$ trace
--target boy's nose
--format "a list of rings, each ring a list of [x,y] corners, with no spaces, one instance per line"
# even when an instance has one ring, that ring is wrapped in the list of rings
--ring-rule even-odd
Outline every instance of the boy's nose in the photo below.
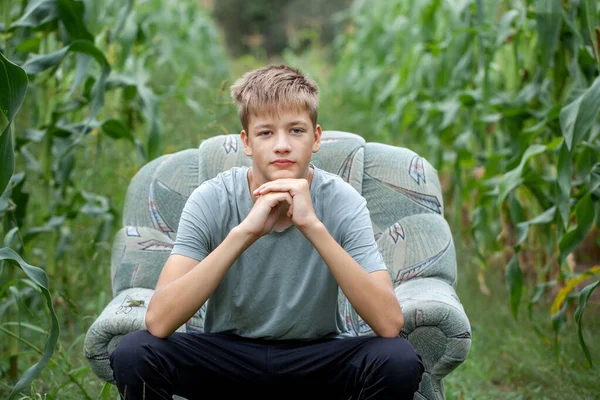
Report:
[[[291,149],[291,147],[287,137],[285,134],[278,134],[275,143],[275,149],[274,147],[275,152],[289,152]]]

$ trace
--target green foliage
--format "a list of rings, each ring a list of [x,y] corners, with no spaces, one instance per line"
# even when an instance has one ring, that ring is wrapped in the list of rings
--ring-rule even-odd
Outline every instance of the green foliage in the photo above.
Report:
[[[574,315],[577,325],[577,333],[579,342],[582,347],[587,360],[592,368],[593,366],[592,357],[583,337],[581,325],[583,313],[590,297],[593,292],[600,284],[600,279],[588,285],[581,290],[580,295],[579,303]]]
[[[426,0],[359,1],[341,16],[347,31],[336,40],[337,61],[326,84],[335,87],[336,93],[327,100],[343,119],[336,128],[361,133],[386,142],[411,148],[429,159],[439,169],[453,225],[464,239],[470,234],[481,269],[493,266],[501,259],[506,260],[505,274],[513,315],[516,319],[524,294],[529,297],[528,304],[536,303],[541,295],[537,288],[563,285],[589,270],[595,261],[577,249],[586,241],[594,243],[594,231],[598,226],[598,169],[600,142],[600,87],[598,48],[598,7],[595,1],[567,2],[556,0],[485,1],[481,0],[448,1]],[[573,301],[583,306],[576,293],[571,293]],[[562,324],[553,324],[556,334]]]
[[[485,296],[477,289],[479,285],[476,266],[471,262],[472,247],[457,247],[457,255],[459,264],[457,293],[469,318],[473,335],[468,359],[444,379],[446,400],[488,399],[517,400],[535,400],[594,399],[598,398],[597,370],[589,367],[575,332],[561,338],[562,357],[560,362],[556,362],[555,355],[552,351],[552,339],[541,334],[539,328],[547,324],[548,312],[535,312],[530,318],[515,319],[506,303],[510,290],[501,280],[502,271],[490,268],[482,271],[491,292]],[[600,358],[600,346],[595,338],[600,327],[600,320],[597,316],[600,307],[591,297],[583,318],[581,333],[589,347],[590,353],[595,361]],[[538,306],[544,311],[550,306],[551,300],[545,296],[540,298]],[[458,246],[465,242],[457,242]]]
[[[78,398],[91,398],[87,391],[94,385],[83,384],[84,374],[92,374],[83,357],[76,357],[74,367],[69,359],[90,323],[87,312],[101,310],[106,303],[107,267],[110,263],[110,244],[120,212],[113,204],[123,200],[126,187],[118,182],[125,174],[127,182],[143,164],[167,152],[198,145],[201,135],[208,135],[211,129],[228,130],[226,120],[235,113],[223,99],[229,72],[229,61],[209,14],[192,2],[145,0],[115,1],[42,0],[0,3],[0,76],[0,161],[0,222],[0,234],[5,238],[3,252],[11,252],[13,261],[28,273],[24,259],[39,266],[53,284],[53,303],[62,305],[67,313],[59,323],[69,326],[64,340],[76,338],[66,351],[62,349],[53,308],[47,329],[36,325],[42,309],[35,295],[37,290],[49,296],[48,286],[35,290],[33,281],[19,279],[17,269],[0,268],[3,285],[0,289],[0,310],[6,320],[0,328],[0,352],[7,355],[8,367],[0,363],[0,377],[12,384],[11,394],[31,389],[31,397],[45,392],[54,399],[67,387],[75,385]],[[54,366],[48,374],[58,373],[56,387],[31,387],[49,361]],[[42,359],[23,373],[24,366],[32,359],[30,352],[39,354]],[[39,337],[49,337],[43,351],[34,344]],[[170,130],[169,145],[165,143],[164,127]],[[185,124],[185,130],[174,127],[175,123]],[[111,389],[100,389],[105,398]],[[22,102],[21,113],[15,115]]]
[[[39,287],[46,301],[47,308],[49,309],[51,318],[51,326],[49,335],[47,339],[43,355],[39,362],[30,367],[23,375],[23,377],[18,381],[9,395],[9,399],[16,395],[31,384],[40,374],[42,370],[47,364],[52,356],[57,343],[60,330],[57,317],[52,303],[52,299],[50,294],[48,278],[45,272],[41,269],[30,265],[23,260],[14,250],[5,247],[0,249],[0,262],[8,260],[20,267],[33,283]]]
[[[556,353],[565,342],[578,344],[590,366],[595,355],[583,317],[589,318],[600,269],[580,248],[587,244],[598,247],[600,166],[598,7],[595,1],[525,0],[358,0],[331,21],[324,18],[349,0],[327,2],[215,2],[215,14],[228,34],[231,53],[243,55],[232,63],[209,12],[191,1],[160,0],[52,0],[0,2],[0,73],[0,107],[13,113],[0,112],[0,187],[6,186],[0,205],[5,251],[42,267],[53,286],[53,304],[66,312],[57,314],[63,328],[60,339],[53,343],[54,319],[45,328],[39,318],[52,303],[41,303],[43,288],[32,279],[18,279],[23,269],[1,268],[0,313],[7,317],[0,328],[0,349],[10,363],[19,359],[20,391],[30,382],[29,398],[110,398],[111,386],[96,381],[81,355],[74,356],[88,325],[108,302],[110,244],[127,183],[141,165],[162,154],[196,146],[204,136],[238,131],[240,125],[227,93],[231,78],[268,62],[261,57],[267,53],[305,70],[320,82],[322,93],[320,119],[325,128],[356,132],[368,139],[409,147],[425,156],[439,169],[452,227],[479,266],[479,282],[459,287],[467,310],[480,304],[470,291],[478,284],[485,288],[485,277],[504,276],[505,285],[488,285],[508,296],[507,312],[488,313],[499,304],[492,304],[479,314],[494,319],[473,327],[482,336],[504,335],[530,325],[545,347],[551,340],[539,325],[549,306]],[[499,365],[488,365],[490,348],[497,348],[497,358],[507,357],[513,343],[507,347],[498,346],[479,341],[482,355],[470,376],[482,376],[480,365],[496,371]],[[548,357],[531,354],[530,370],[548,366]],[[474,388],[452,375],[451,383],[468,397]],[[0,365],[0,377],[16,382],[12,365]],[[571,314],[576,325],[567,339],[558,339]],[[325,43],[332,31],[340,32],[330,53]],[[517,321],[521,306],[527,306],[529,321]],[[41,337],[47,341],[43,350],[33,343]],[[514,360],[506,359],[505,368],[518,368]],[[33,379],[48,362],[43,379]],[[55,350],[49,361],[45,354],[51,346]],[[523,390],[542,388],[540,381]],[[572,353],[560,362],[575,362]],[[492,325],[505,324],[509,333]],[[464,398],[451,391],[448,398]],[[13,153],[16,173],[10,168]],[[527,374],[513,378],[528,381]],[[501,266],[504,274],[493,274]]]
[[[23,70],[9,61],[0,52],[0,92],[5,94],[0,99],[0,152],[3,156],[0,165],[0,194],[3,194],[14,171],[14,155],[10,129],[10,125],[15,115],[23,102],[27,88],[27,76]]]

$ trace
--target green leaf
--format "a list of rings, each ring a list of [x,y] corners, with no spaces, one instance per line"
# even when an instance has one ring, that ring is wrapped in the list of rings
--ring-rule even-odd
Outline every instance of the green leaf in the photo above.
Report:
[[[0,93],[3,93],[0,97],[0,195],[4,192],[14,171],[14,153],[10,129],[10,125],[13,119],[20,107],[25,97],[28,84],[28,78],[24,71],[19,67],[8,60],[0,52]]]
[[[597,25],[597,0],[582,0],[582,14],[585,19],[588,30],[589,36],[590,41],[592,45],[592,50],[595,56],[596,61],[599,73],[600,71],[600,58],[598,46],[598,42],[595,29]]]
[[[9,247],[11,246],[17,234],[19,229],[18,227],[14,227],[5,235],[4,240],[4,246]]]
[[[134,138],[132,133],[121,120],[114,119],[110,119],[103,122],[101,126],[102,131],[112,138],[117,140],[120,139],[124,139],[130,142],[135,146],[139,153],[145,160],[145,151],[142,144],[138,139]]]
[[[570,151],[574,148],[590,129],[597,117],[600,110],[600,77],[597,77],[591,86],[572,102],[563,107],[560,113],[560,124],[565,141]]]
[[[110,395],[112,384],[109,382],[105,382],[102,389],[98,395],[97,399],[99,400],[101,399],[105,400],[109,400],[110,399]]]
[[[495,46],[498,47],[502,45],[511,34],[511,27],[513,22],[515,18],[519,16],[519,11],[515,10],[516,9],[511,9],[504,14],[501,19],[499,23]]]
[[[48,54],[35,56],[26,61],[22,66],[28,75],[35,75],[40,73],[47,69],[54,67],[61,63],[68,52],[82,53],[91,56],[100,64],[102,68],[110,70],[110,66],[103,52],[92,43],[85,40],[76,40],[69,45],[55,52]]]
[[[517,232],[518,240],[515,246],[520,246],[527,238],[530,225],[541,225],[549,223],[553,221],[555,217],[556,211],[556,206],[553,206],[539,215],[532,219],[527,221],[522,222],[517,224]]]
[[[6,209],[10,206],[9,199],[11,199],[14,190],[17,189],[17,192],[19,192],[19,185],[21,188],[24,182],[25,172],[18,172],[20,173],[13,174],[9,181],[8,185],[6,189],[2,195],[0,195],[0,217],[4,213]],[[23,204],[16,203],[17,209],[25,205]]]
[[[566,312],[568,306],[573,300],[572,296],[568,296],[566,300],[563,304],[559,311],[551,316],[551,322],[552,328],[554,332],[554,348],[555,354],[558,360],[560,356],[559,335],[561,328],[567,323],[567,319]]]
[[[575,212],[577,221],[577,225],[562,236],[559,243],[559,258],[558,256],[559,265],[562,265],[566,257],[577,248],[578,245],[582,242],[593,223],[595,219],[595,206],[590,193],[588,193],[578,201],[575,207]]]
[[[48,278],[45,272],[41,269],[28,264],[13,250],[9,248],[0,248],[0,261],[6,260],[20,267],[27,276],[41,289],[42,293],[46,300],[46,304],[50,313],[51,321],[51,326],[50,333],[46,341],[44,352],[40,360],[28,369],[19,380],[10,393],[9,398],[10,399],[17,395],[31,384],[33,380],[37,378],[49,361],[53,354],[57,343],[60,329],[55,311],[52,304],[52,299],[50,295],[49,288]]]
[[[558,157],[557,170],[558,175],[557,180],[557,203],[563,226],[566,230],[568,226],[570,211],[570,201],[571,185],[573,169],[571,155],[564,141],[560,148]]]
[[[11,29],[18,27],[36,28],[40,26],[53,21],[58,18],[57,0],[41,0],[39,1],[31,1],[20,18],[16,21],[10,24]]]
[[[107,197],[96,194],[91,192],[81,191],[82,197],[88,202],[79,210],[84,214],[92,216],[101,216],[109,212],[110,208],[109,200]]]
[[[523,182],[522,175],[523,170],[528,160],[536,155],[544,152],[548,148],[544,145],[534,144],[529,146],[523,155],[518,166],[514,169],[504,174],[500,179],[497,186],[498,190],[497,204],[499,205],[503,203],[509,193],[517,187]]]
[[[600,280],[587,285],[580,293],[579,303],[574,315],[577,325],[577,329],[579,341],[583,351],[591,367],[593,367],[592,358],[591,354],[584,340],[582,332],[581,324],[582,316],[588,301],[590,297],[593,292],[600,284]]]
[[[158,116],[158,105],[155,94],[149,87],[142,83],[138,83],[136,87],[143,106],[142,108],[142,112],[146,121],[149,126],[149,130],[147,146],[147,152],[149,160],[152,160],[160,155],[160,132]]]
[[[101,66],[101,72],[100,76],[93,86],[90,110],[87,120],[83,127],[85,129],[98,114],[104,103],[104,95],[106,87],[106,80],[111,71],[111,68],[103,52],[96,47],[93,43],[86,40],[76,40],[69,45],[51,54],[36,56],[30,59],[22,65],[23,69],[30,75],[35,75],[45,70],[56,66],[61,63],[67,53],[72,52],[85,54],[90,56],[96,60]]]
[[[591,169],[589,174],[585,177],[587,188],[588,186],[588,192],[591,193],[595,192],[600,186],[600,162],[594,165]]]
[[[52,216],[49,220],[45,225],[31,228],[28,229],[23,236],[23,241],[26,243],[33,238],[42,233],[46,233],[58,231],[63,224],[66,219],[66,216],[63,215],[59,216]]]
[[[518,200],[515,195],[510,195],[507,202],[511,220],[513,223],[518,224],[526,220],[526,216],[525,211]]]
[[[77,88],[84,80],[87,75],[89,64],[91,57],[86,54],[77,54],[76,59],[76,72],[72,87],[66,97],[66,99],[70,99],[75,92]],[[80,105],[76,102],[72,102],[72,103],[64,106],[62,111],[67,112],[71,111],[70,107],[76,108]]]
[[[84,5],[82,2],[73,0],[58,0],[58,14],[72,40],[81,39],[93,42],[94,40],[93,35],[89,32],[83,19],[84,9]]]
[[[127,19],[131,13],[133,9],[134,4],[134,0],[127,0],[127,3],[125,7],[121,8],[118,19],[115,26],[112,30],[112,38],[118,38],[122,31],[125,26]]]
[[[11,131],[10,126],[3,131],[0,137],[0,153],[1,157],[0,166],[0,194],[4,193],[7,187],[15,168],[14,149],[13,151]]]
[[[539,54],[541,55],[540,68],[537,73],[537,77],[541,82],[553,59],[558,46],[562,22],[562,5],[561,0],[536,0],[536,18],[539,46]]]
[[[103,132],[109,136],[114,139],[125,139],[133,143],[135,142],[133,136],[131,132],[122,121],[115,119],[111,119],[103,122],[101,126]]]
[[[517,319],[518,312],[518,308],[520,303],[523,290],[523,276],[522,271],[519,264],[517,255],[515,254],[511,259],[507,266],[505,270],[505,276],[507,283],[510,296],[510,307],[514,318]]]
[[[554,151],[555,150],[563,143],[564,143],[564,139],[561,137],[555,137],[554,139],[550,141],[547,145],[548,150]]]

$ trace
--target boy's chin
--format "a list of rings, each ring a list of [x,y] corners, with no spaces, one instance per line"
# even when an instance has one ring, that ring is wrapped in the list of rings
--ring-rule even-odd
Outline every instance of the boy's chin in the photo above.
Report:
[[[298,179],[302,177],[297,173],[296,173],[289,171],[282,171],[278,172],[272,173],[269,180],[286,179]]]
[[[285,179],[297,179],[304,178],[303,174],[298,171],[294,169],[292,170],[280,170],[271,172],[269,178],[270,180]]]

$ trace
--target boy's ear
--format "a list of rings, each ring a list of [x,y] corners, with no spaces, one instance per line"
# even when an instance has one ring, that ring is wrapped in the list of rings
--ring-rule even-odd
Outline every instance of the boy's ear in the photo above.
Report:
[[[244,130],[242,130],[240,134],[240,137],[242,141],[244,148],[244,152],[246,156],[251,157],[252,155],[252,150],[249,144],[249,138],[247,132]]]
[[[321,142],[322,130],[321,126],[317,124],[315,129],[314,132],[314,142],[312,148],[312,152],[315,153],[319,151]]]

